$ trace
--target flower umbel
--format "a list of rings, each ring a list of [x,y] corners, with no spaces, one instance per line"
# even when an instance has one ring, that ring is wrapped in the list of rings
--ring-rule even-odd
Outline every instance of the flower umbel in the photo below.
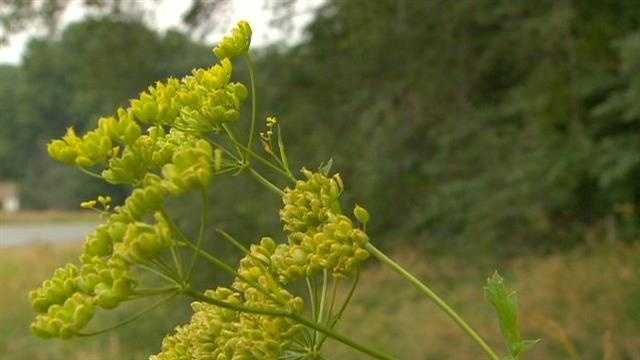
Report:
[[[244,21],[240,21],[233,29],[230,35],[226,36],[214,50],[215,55],[222,59],[227,58],[234,58],[245,54],[248,52],[251,40],[252,30],[248,22]]]
[[[62,138],[51,142],[47,149],[52,158],[113,184],[126,185],[131,191],[121,204],[114,204],[108,195],[84,202],[80,206],[99,212],[104,220],[86,238],[79,261],[56,270],[51,278],[29,294],[36,316],[30,327],[37,336],[65,338],[98,334],[124,325],[138,318],[143,313],[103,330],[87,332],[86,328],[97,311],[113,309],[126,302],[148,297],[166,295],[163,302],[178,294],[193,298],[191,320],[164,339],[161,351],[150,360],[234,360],[323,359],[322,347],[328,337],[374,358],[388,360],[392,357],[363,345],[334,330],[354,292],[362,263],[372,255],[393,269],[439,306],[494,360],[499,358],[474,330],[429,288],[372,245],[365,230],[371,216],[364,207],[357,205],[351,210],[356,221],[343,212],[342,195],[345,187],[339,174],[328,176],[331,161],[317,172],[301,169],[303,179],[297,179],[289,167],[279,120],[275,117],[267,117],[266,131],[259,135],[265,152],[255,150],[253,144],[256,110],[255,77],[249,50],[252,30],[248,23],[242,20],[214,50],[220,61],[210,68],[196,70],[182,79],[171,78],[151,86],[114,115],[99,119],[97,128],[79,136],[71,127]],[[241,173],[249,175],[281,198],[283,203],[278,213],[283,225],[282,243],[276,242],[277,236],[264,238],[247,247],[220,229],[222,237],[244,253],[236,268],[201,246],[208,241],[210,193],[215,177]],[[167,205],[191,193],[202,198],[202,211],[197,237],[193,238],[174,221]],[[232,276],[233,282],[227,287],[213,284],[204,292],[195,291],[191,280],[196,262],[204,259],[216,268]],[[232,81],[233,60],[245,56],[251,80],[251,120],[248,133],[237,134],[241,107],[249,95],[246,85]],[[503,320],[515,319],[515,306],[504,306],[503,291],[498,280],[489,283],[488,294]],[[512,327],[516,321],[505,321],[512,355],[517,356],[529,346]],[[352,277],[352,288],[339,306],[338,280]],[[289,185],[282,189],[269,177],[280,174]],[[295,293],[306,285],[307,295]],[[334,291],[328,291],[332,282]]]

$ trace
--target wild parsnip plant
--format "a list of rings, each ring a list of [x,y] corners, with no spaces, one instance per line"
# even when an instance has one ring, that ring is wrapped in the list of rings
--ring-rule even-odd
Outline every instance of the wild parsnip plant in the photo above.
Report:
[[[81,206],[99,211],[105,220],[86,239],[79,263],[63,266],[29,295],[36,315],[31,327],[36,336],[63,338],[96,335],[144,317],[145,311],[107,329],[86,330],[95,312],[123,306],[126,302],[149,297],[160,298],[153,308],[178,295],[194,299],[191,322],[180,326],[163,340],[161,351],[150,359],[157,360],[325,359],[322,346],[331,338],[375,359],[395,359],[392,355],[359,343],[335,329],[347,308],[359,281],[359,270],[365,260],[373,257],[392,268],[438,306],[477,343],[489,359],[502,358],[451,307],[427,286],[375,247],[365,231],[370,215],[362,206],[354,205],[351,218],[340,200],[345,187],[339,174],[330,174],[330,163],[314,171],[302,169],[299,175],[290,170],[279,120],[274,117],[267,118],[264,132],[256,135],[256,96],[253,65],[249,51],[251,28],[247,22],[240,22],[214,50],[220,61],[211,68],[194,70],[190,76],[157,83],[112,116],[99,119],[97,128],[80,136],[71,127],[64,137],[49,144],[48,151],[53,158],[110,183],[127,185],[133,190],[123,204],[114,206],[109,195],[85,202]],[[283,225],[283,243],[265,236],[248,248],[224,231],[218,230],[220,237],[234,245],[244,256],[237,267],[228,264],[215,254],[203,250],[211,184],[213,178],[246,173],[283,200],[279,215]],[[496,310],[507,345],[507,359],[516,359],[534,342],[520,339],[515,295],[506,289],[497,273],[487,282],[486,295]],[[191,192],[201,193],[203,207],[198,237],[193,239],[177,226],[165,206],[166,201]],[[234,280],[230,286],[215,285],[207,291],[195,290],[191,281],[195,263],[203,260],[219,270],[231,274]],[[231,81],[233,67],[243,58],[250,69],[250,91],[241,83]],[[251,94],[251,111],[248,135],[238,133],[241,106]],[[290,183],[284,190],[276,186],[268,174],[280,176]],[[351,289],[343,299],[337,295],[340,282],[351,282]],[[162,286],[144,284],[153,276]],[[296,294],[293,289],[306,288],[309,294]]]

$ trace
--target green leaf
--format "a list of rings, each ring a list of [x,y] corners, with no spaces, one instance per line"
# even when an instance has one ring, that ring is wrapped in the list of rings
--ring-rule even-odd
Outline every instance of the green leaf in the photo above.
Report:
[[[333,159],[331,158],[325,163],[321,163],[318,169],[323,175],[328,176],[328,174],[329,174],[333,164]]]
[[[485,296],[496,310],[502,334],[507,344],[511,358],[517,360],[521,354],[529,349],[540,340],[523,340],[520,333],[518,315],[518,306],[516,293],[510,290],[505,286],[503,278],[496,272],[491,276],[487,279],[487,283],[485,287]]]
[[[538,339],[534,339],[536,340],[523,340],[519,342],[518,347],[518,355],[523,353],[529,350],[535,345],[542,340]]]

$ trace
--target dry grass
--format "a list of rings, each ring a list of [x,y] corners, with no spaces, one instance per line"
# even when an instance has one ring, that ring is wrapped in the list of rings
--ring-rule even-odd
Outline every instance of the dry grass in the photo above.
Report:
[[[520,297],[521,318],[525,336],[544,340],[524,359],[640,359],[640,247],[617,245],[610,247],[600,246],[542,258],[523,258],[506,265],[504,270],[510,283],[517,289]],[[408,289],[396,275],[376,265],[362,274],[365,280],[344,320],[341,330],[404,359],[482,359],[479,348],[473,343],[429,302],[412,289]],[[470,323],[480,331],[494,347],[502,351],[503,347],[494,314],[484,300],[481,288],[484,278],[492,271],[464,260],[442,259],[431,262],[405,251],[396,254],[398,259],[429,282],[442,296],[451,301]],[[343,359],[361,359],[362,356],[337,346],[332,358]]]
[[[525,359],[640,359],[640,246],[611,245],[579,249],[569,253],[539,258],[530,257],[514,260],[500,269],[520,294],[524,335],[544,339]],[[73,245],[54,246],[38,245],[0,250],[0,281],[3,293],[0,297],[0,358],[9,360],[26,359],[143,359],[159,348],[161,337],[184,316],[185,304],[176,304],[119,331],[95,338],[66,341],[36,339],[28,332],[28,325],[33,315],[26,297],[28,291],[50,275],[52,270],[77,256],[80,249]],[[362,275],[362,282],[340,328],[342,332],[391,353],[404,360],[434,359],[482,359],[478,347],[473,343],[429,302],[392,273],[371,261],[370,266]],[[394,256],[422,278],[427,279],[434,289],[453,304],[496,348],[503,349],[493,311],[484,300],[481,288],[485,277],[493,270],[465,259],[431,259],[427,256],[399,250]],[[331,343],[333,350],[329,359],[365,359],[362,355]],[[126,312],[117,311],[107,314],[92,325],[99,327],[126,316]]]
[[[57,360],[146,359],[150,354],[158,351],[162,336],[177,323],[184,320],[186,305],[180,302],[175,302],[150,313],[150,317],[127,327],[97,337],[76,339],[64,341],[56,340],[43,340],[32,335],[29,330],[29,325],[34,314],[29,303],[27,293],[52,275],[53,270],[67,262],[75,261],[81,250],[79,245],[54,245],[41,244],[37,245],[22,246],[0,249],[0,283],[2,287],[0,297],[0,360]],[[100,314],[91,325],[97,329],[103,328],[124,319],[140,309],[145,304],[132,304],[122,311],[112,311],[107,314]]]
[[[74,211],[48,210],[46,211],[23,211],[12,213],[0,211],[0,224],[28,222],[30,223],[49,222],[85,221],[99,221],[99,215],[95,212],[87,210]]]

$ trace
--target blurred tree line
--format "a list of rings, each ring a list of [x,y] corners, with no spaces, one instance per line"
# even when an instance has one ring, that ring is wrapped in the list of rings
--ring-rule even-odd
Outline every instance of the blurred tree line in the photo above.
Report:
[[[327,0],[306,30],[306,40],[292,47],[277,45],[257,51],[260,118],[273,114],[280,116],[291,156],[296,167],[334,159],[334,168],[344,176],[350,200],[365,204],[373,215],[372,232],[376,239],[389,244],[410,243],[435,251],[478,250],[505,255],[527,248],[542,252],[571,246],[592,238],[634,239],[638,231],[640,192],[640,9],[635,1],[513,1]],[[105,187],[46,160],[44,146],[47,139],[60,136],[69,124],[81,129],[93,126],[99,114],[109,114],[153,81],[214,62],[208,48],[175,31],[160,36],[137,21],[112,20],[109,16],[69,26],[57,40],[32,40],[21,66],[0,68],[0,175],[23,181],[28,204],[35,207],[71,207]],[[212,215],[220,225],[245,237],[275,229],[277,201],[244,178],[232,191],[213,191],[214,202],[226,204]],[[212,186],[226,187],[224,179]]]
[[[186,74],[195,66],[207,66],[211,60],[209,47],[191,41],[186,35],[173,31],[160,35],[138,22],[95,18],[69,26],[58,39],[35,39],[30,41],[20,66],[4,66],[0,68],[0,120],[3,130],[0,136],[0,173],[2,178],[20,179],[26,206],[38,208],[76,208],[78,199],[94,196],[96,192],[105,191],[105,187],[101,182],[54,163],[48,158],[45,145],[50,139],[60,137],[69,125],[82,132],[95,127],[99,117],[113,113],[116,107],[128,104],[128,99],[159,79]]]

